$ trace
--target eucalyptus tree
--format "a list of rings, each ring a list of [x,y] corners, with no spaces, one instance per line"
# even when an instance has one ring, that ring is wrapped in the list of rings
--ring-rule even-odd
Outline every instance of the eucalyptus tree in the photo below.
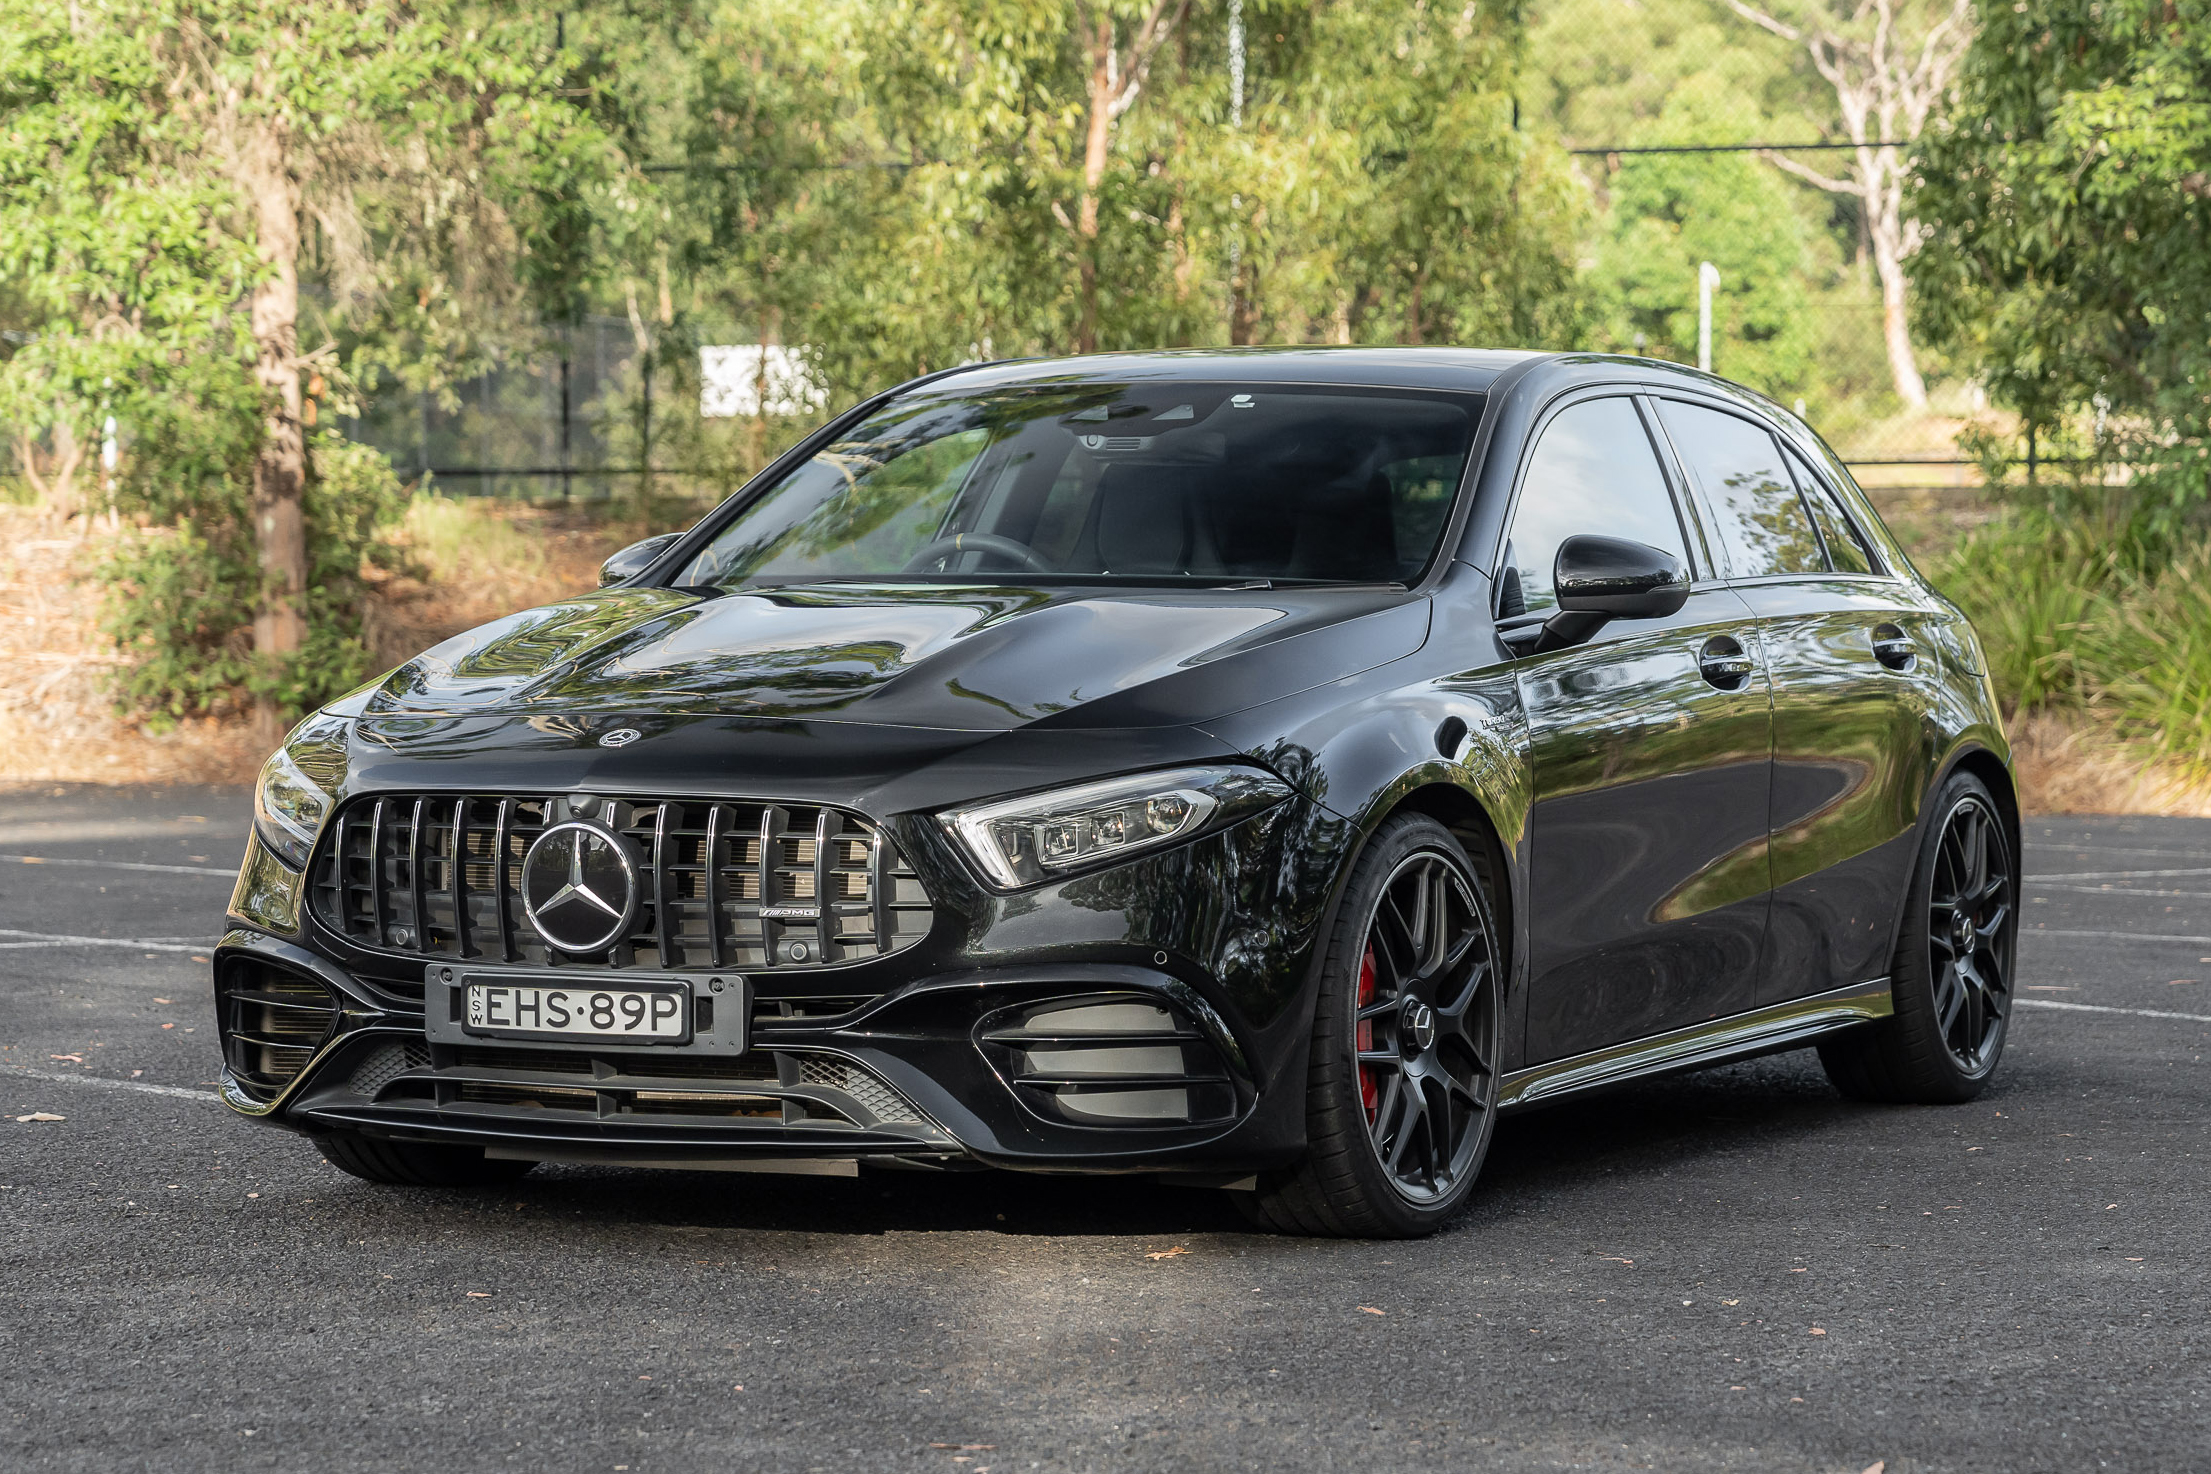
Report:
[[[1955,120],[1928,138],[1911,209],[1931,233],[1913,267],[1923,321],[1975,363],[1997,399],[2020,411],[2029,446],[2064,435],[2094,463],[2124,462],[2141,510],[2168,530],[2211,495],[2211,204],[2211,0],[2050,0],[2029,8],[1989,7],[1965,63]]]
[[[1959,65],[1973,37],[1973,0],[1776,0],[1771,8],[1727,0],[1737,15],[1775,35],[1801,45],[1811,66],[1831,89],[1844,138],[1850,145],[1845,172],[1831,173],[1778,151],[1765,154],[1771,164],[1824,190],[1858,200],[1882,292],[1884,339],[1896,394],[1911,408],[1924,409],[1928,397],[1910,332],[1905,261],[1919,244],[1921,228],[1906,209],[1910,149],[1949,102]]]
[[[197,488],[157,480],[148,494],[160,511],[188,513],[201,537],[251,545],[245,588],[231,587],[250,619],[259,723],[268,730],[304,695],[297,667],[316,603],[309,506],[319,394],[343,385],[335,342],[303,349],[301,273],[315,271],[331,289],[331,317],[376,342],[367,359],[395,367],[436,363],[466,352],[488,310],[561,291],[588,243],[599,193],[620,193],[625,182],[600,127],[563,92],[564,57],[552,19],[501,8],[378,0],[323,0],[283,7],[233,0],[0,0],[0,240],[0,267],[35,315],[0,379],[0,411],[16,426],[78,440],[120,406],[124,435],[221,447],[196,460]],[[208,421],[187,433],[173,422],[192,413]]]

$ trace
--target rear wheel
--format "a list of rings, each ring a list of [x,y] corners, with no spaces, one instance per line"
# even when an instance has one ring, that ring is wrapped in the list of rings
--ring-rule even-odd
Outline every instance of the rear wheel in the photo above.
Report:
[[[1891,974],[1895,1013],[1890,1019],[1821,1044],[1821,1062],[1834,1085],[1851,1098],[1884,1102],[1959,1103],[1978,1096],[2001,1058],[2011,1010],[2017,918],[2017,867],[1998,807],[1986,785],[1969,773],[1957,773],[1940,788],[1915,874]]]
[[[1494,912],[1481,877],[1452,833],[1425,816],[1403,815],[1386,822],[1357,863],[1326,953],[1308,1076],[1308,1156],[1297,1167],[1262,1181],[1258,1192],[1236,1194],[1256,1222],[1281,1231],[1369,1237],[1407,1237],[1431,1233],[1465,1202],[1486,1153],[1495,1117],[1500,1016]]]
[[[351,1133],[337,1133],[317,1138],[317,1144],[330,1163],[353,1176],[377,1184],[441,1187],[495,1186],[510,1183],[530,1172],[536,1163],[486,1158],[481,1148],[394,1141]]]

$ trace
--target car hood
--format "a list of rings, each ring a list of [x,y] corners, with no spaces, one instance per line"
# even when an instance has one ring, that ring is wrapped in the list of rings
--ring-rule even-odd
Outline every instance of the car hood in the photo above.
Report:
[[[854,584],[752,589],[708,599],[668,589],[608,589],[508,616],[442,643],[391,672],[356,709],[364,718],[594,712],[730,716],[997,731],[1027,726],[1146,726],[1200,721],[1342,678],[1418,650],[1429,626],[1427,599],[1396,590],[1356,588],[1244,591],[1116,591]]]

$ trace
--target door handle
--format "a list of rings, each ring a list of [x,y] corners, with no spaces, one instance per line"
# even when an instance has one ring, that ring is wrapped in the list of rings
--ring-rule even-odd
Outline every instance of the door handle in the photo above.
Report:
[[[1699,670],[1708,683],[1721,690],[1732,691],[1743,689],[1755,671],[1755,663],[1737,640],[1724,634],[1709,638],[1698,655]]]
[[[1888,669],[1901,672],[1910,670],[1916,661],[1916,645],[1902,629],[1892,624],[1880,624],[1872,632],[1872,651],[1877,662]]]

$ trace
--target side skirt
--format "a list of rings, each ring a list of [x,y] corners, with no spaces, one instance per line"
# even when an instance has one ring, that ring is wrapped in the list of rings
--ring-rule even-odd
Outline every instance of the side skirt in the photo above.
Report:
[[[1841,1028],[1889,1017],[1894,1012],[1890,979],[1885,978],[1787,1002],[1514,1072],[1504,1077],[1499,1102],[1501,1109],[1525,1106],[1644,1077],[1709,1066],[1802,1045]]]

